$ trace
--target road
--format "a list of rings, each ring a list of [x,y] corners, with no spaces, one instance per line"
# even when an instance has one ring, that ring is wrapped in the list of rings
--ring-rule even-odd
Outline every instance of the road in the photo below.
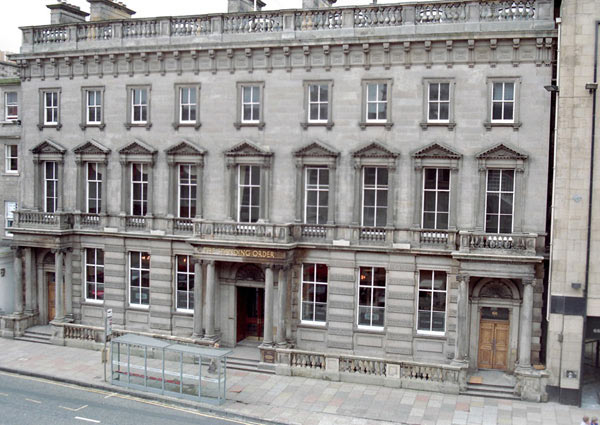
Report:
[[[180,425],[189,423],[207,425],[223,425],[252,424],[248,422],[221,418],[194,410],[101,390],[86,388],[35,378],[0,372],[0,425],[68,425],[72,424],[79,425],[107,424],[116,425]]]

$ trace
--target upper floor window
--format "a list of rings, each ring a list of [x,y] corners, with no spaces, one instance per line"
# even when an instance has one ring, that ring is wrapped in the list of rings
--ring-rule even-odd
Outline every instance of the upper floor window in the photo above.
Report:
[[[4,208],[5,214],[5,235],[10,237],[14,235],[8,230],[14,226],[14,213],[17,209],[17,202],[5,201],[4,204],[5,210]]]
[[[237,120],[234,125],[238,129],[243,126],[258,126],[261,130],[264,126],[264,119],[263,115],[264,107],[264,82],[250,82],[246,83],[238,83],[238,107]]]
[[[492,117],[491,115],[492,122],[514,122],[514,113],[515,93],[514,82],[494,82],[492,88]]]
[[[102,182],[103,178],[101,170],[102,169],[99,163],[89,162],[87,165],[87,184],[86,186],[87,190],[86,194],[87,202],[87,212],[91,214],[99,214],[102,210]]]
[[[444,230],[448,229],[449,221],[450,195],[450,170],[443,168],[426,168],[424,171],[423,194],[423,206],[422,229],[433,229]]]
[[[301,317],[303,322],[310,322],[325,323],[327,318],[327,296],[328,274],[328,267],[324,264],[314,264],[303,264],[302,271],[302,313]]]
[[[127,121],[124,126],[128,129],[134,126],[146,127],[148,130],[151,126],[150,114],[151,110],[150,94],[151,88],[150,86],[127,86],[128,99],[127,110]]]
[[[388,204],[388,169],[383,167],[363,167],[363,203],[362,226],[371,227],[381,227],[386,226],[387,222]]]
[[[385,314],[386,284],[386,269],[378,267],[360,267],[359,271],[358,312],[358,325],[372,327],[383,328],[385,323],[384,318]]]
[[[100,249],[90,248],[85,248],[85,282],[86,286],[85,295],[86,302],[102,302],[104,299],[104,251]]]
[[[417,332],[421,333],[444,334],[445,330],[447,287],[447,277],[446,272],[442,271],[421,270],[419,276]]]
[[[8,121],[13,120],[17,120],[19,115],[18,106],[18,92],[5,92],[5,120]]]
[[[5,172],[8,173],[14,174],[18,173],[18,145],[5,145]]]
[[[446,82],[430,82],[428,85],[428,122],[449,122],[450,102],[450,83]]]
[[[195,285],[194,267],[191,261],[192,257],[187,255],[176,255],[176,261],[177,265],[176,276],[177,291],[176,292],[176,305],[177,310],[182,310],[188,312],[192,312],[194,308],[194,283]]]
[[[179,218],[194,218],[196,214],[197,187],[196,164],[180,164],[179,167],[178,201],[179,209]]]
[[[487,173],[486,198],[486,221],[485,225],[486,233],[512,233],[513,229],[514,197],[514,186],[515,170],[502,170],[490,169]]]
[[[44,201],[45,199],[44,207],[44,211],[48,213],[53,213],[57,211],[58,201],[58,165],[56,161],[46,161],[44,164]]]
[[[102,92],[99,90],[89,90],[86,92],[87,104],[87,111],[86,115],[87,119],[87,124],[95,124],[93,125],[101,124],[102,120]]]
[[[329,121],[329,85],[325,83],[321,84],[316,83],[308,85],[308,100],[309,104],[308,113],[308,122],[314,123],[325,122]]]
[[[180,116],[180,123],[196,123],[197,103],[197,92],[195,87],[181,87],[180,90]]]
[[[132,306],[148,307],[150,298],[150,253],[146,252],[129,252],[129,285],[130,289],[129,294],[129,304]]]
[[[359,125],[364,130],[367,126],[378,125],[384,126],[389,130],[393,124],[391,121],[391,90],[392,80],[364,80],[362,83],[362,116]]]
[[[305,179],[305,223],[310,224],[326,224],[328,220],[329,188],[329,169],[324,167],[307,167],[305,170],[306,174]]]
[[[260,176],[261,170],[260,166],[240,165],[238,175],[238,222],[254,222],[258,221],[260,212],[260,201],[261,181]]]
[[[147,171],[148,164],[140,163],[131,163],[131,214],[134,216],[145,216],[148,211],[148,169]]]
[[[59,121],[59,91],[46,91],[43,96],[44,102],[44,125],[57,125]]]

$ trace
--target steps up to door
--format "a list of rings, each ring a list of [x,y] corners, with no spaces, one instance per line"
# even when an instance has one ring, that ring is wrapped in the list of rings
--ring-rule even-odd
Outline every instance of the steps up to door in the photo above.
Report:
[[[46,344],[51,344],[50,340],[51,338],[51,334],[49,330],[48,331],[40,329],[29,328],[25,332],[23,336],[14,338],[17,340],[32,342]]]
[[[227,368],[237,370],[263,373],[268,374],[275,374],[275,369],[274,365],[268,365],[262,364],[257,360],[238,357],[229,356],[227,359]]]
[[[519,395],[516,391],[515,386],[499,384],[481,383],[467,383],[467,387],[465,391],[461,391],[460,394],[472,396],[476,396],[496,398],[502,399],[519,400],[521,399]]]

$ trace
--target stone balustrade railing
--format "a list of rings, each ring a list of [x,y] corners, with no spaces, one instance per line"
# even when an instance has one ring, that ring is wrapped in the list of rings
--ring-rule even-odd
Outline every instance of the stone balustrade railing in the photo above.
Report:
[[[304,33],[314,31],[340,31],[339,36],[354,36],[353,31],[369,30],[370,34],[377,35],[379,30],[388,35],[387,28],[400,28],[395,32],[406,34],[436,32],[436,25],[468,25],[472,29],[477,25],[489,31],[510,31],[514,21],[515,29],[554,29],[552,4],[551,0],[494,0],[488,1],[456,0],[426,3],[412,3],[377,5],[357,7],[341,7],[312,10],[288,9],[284,10],[177,17],[149,18],[29,27],[22,27],[23,39],[22,54],[44,51],[78,49],[94,47],[101,48],[165,44],[173,45],[216,40],[220,37],[225,41],[240,34],[251,34],[254,39],[269,38],[302,39]],[[443,31],[451,31],[450,27]]]
[[[238,241],[249,240],[260,242],[264,242],[285,243],[292,242],[292,238],[289,225],[282,225],[263,223],[246,223],[228,222],[208,221],[196,222],[194,237],[213,240],[234,240]]]
[[[454,250],[457,246],[457,236],[458,232],[455,230],[441,230],[419,229],[412,229],[414,245],[424,248],[428,248],[449,249]]]
[[[20,210],[15,212],[15,228],[42,229],[46,229],[48,228],[61,230],[72,228],[73,222],[73,214],[69,213],[61,212],[48,213],[46,212],[26,210]]]

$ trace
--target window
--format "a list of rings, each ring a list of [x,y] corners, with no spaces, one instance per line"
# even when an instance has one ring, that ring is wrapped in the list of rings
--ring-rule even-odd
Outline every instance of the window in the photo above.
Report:
[[[45,202],[44,207],[44,211],[48,213],[53,213],[57,211],[58,199],[57,191],[58,187],[58,176],[57,171],[58,169],[57,162],[53,161],[46,161],[44,164],[44,183],[45,181],[44,190],[45,190],[44,197]]]
[[[510,123],[514,121],[514,111],[515,95],[514,82],[494,82],[492,86],[492,114],[491,118],[492,122],[506,122]]]
[[[387,119],[388,102],[387,91],[387,83],[367,83],[367,108],[366,121],[385,122]]]
[[[4,208],[5,214],[5,235],[10,237],[14,235],[8,230],[14,226],[14,213],[17,209],[17,203],[10,201],[4,201],[5,210]]]
[[[86,301],[90,302],[102,302],[104,299],[104,253],[102,249],[89,248],[85,248],[85,266],[86,264],[85,279],[86,284],[85,297]]]
[[[129,304],[132,306],[149,306],[149,302],[150,294],[149,290],[150,286],[150,254],[146,252],[130,252],[129,275],[130,295]]]
[[[384,328],[385,302],[386,276],[386,271],[384,268],[372,267],[360,267],[359,286],[359,296],[358,325],[363,326]]]
[[[57,125],[59,117],[59,103],[58,105],[59,93],[56,91],[48,91],[44,93],[44,125]]]
[[[447,289],[447,277],[446,272],[440,271],[421,270],[419,276],[418,314],[417,325],[417,332],[422,333],[443,334],[445,331],[446,305]]]
[[[328,274],[328,267],[324,264],[303,264],[302,281],[302,322],[312,322],[325,323],[327,316],[327,296]]]
[[[249,82],[245,83],[238,83],[238,104],[237,121],[233,124],[238,130],[243,126],[256,126],[260,129],[264,128],[264,119],[263,115],[264,107],[264,82]]]
[[[131,214],[134,216],[144,216],[147,214],[148,200],[148,175],[147,164],[139,163],[131,163],[131,174],[132,178],[131,183]]]
[[[18,173],[18,145],[5,145],[5,173]]]
[[[102,92],[99,90],[87,90],[86,93],[87,104],[86,123],[89,125],[98,125],[102,123]]]
[[[145,124],[148,120],[148,94],[147,89],[144,88],[132,89],[132,115],[131,122],[135,124],[140,123]]]
[[[486,207],[486,233],[512,233],[513,229],[514,193],[514,170],[488,170],[487,174]]]
[[[260,173],[261,171],[260,166],[253,166],[239,165],[238,182],[238,207],[239,205],[238,218],[238,222],[250,222],[250,223],[258,221],[260,209]]]
[[[386,225],[387,221],[388,195],[388,169],[380,167],[363,167],[363,208],[362,225],[368,227],[381,227]]]
[[[450,192],[450,170],[441,168],[426,168],[424,171],[423,194],[423,206],[422,229],[428,229],[447,230],[449,222]]]
[[[305,223],[310,224],[326,224],[328,220],[329,184],[329,169],[322,167],[306,167],[305,186]]]
[[[177,310],[182,310],[190,312],[193,311],[194,305],[194,268],[191,260],[192,256],[182,255],[177,255],[176,260],[177,265],[176,278],[177,289],[176,296],[176,306]]]
[[[18,118],[18,92],[5,92],[5,121],[15,120],[19,119]]]
[[[178,201],[179,209],[179,218],[192,218],[196,216],[196,192],[197,188],[196,165],[188,164],[181,164],[179,167],[179,182],[178,189],[179,203]]]
[[[195,123],[196,119],[197,103],[197,93],[195,87],[181,87],[180,90],[180,115],[179,115],[181,123]]]
[[[329,84],[310,84],[308,87],[308,100],[309,104],[308,113],[308,122],[327,122],[329,118]]]
[[[449,122],[450,98],[450,83],[430,82],[428,86],[429,87],[428,94],[428,122]]]
[[[102,210],[102,177],[101,168],[99,163],[87,163],[87,212],[91,214],[99,214]]]

